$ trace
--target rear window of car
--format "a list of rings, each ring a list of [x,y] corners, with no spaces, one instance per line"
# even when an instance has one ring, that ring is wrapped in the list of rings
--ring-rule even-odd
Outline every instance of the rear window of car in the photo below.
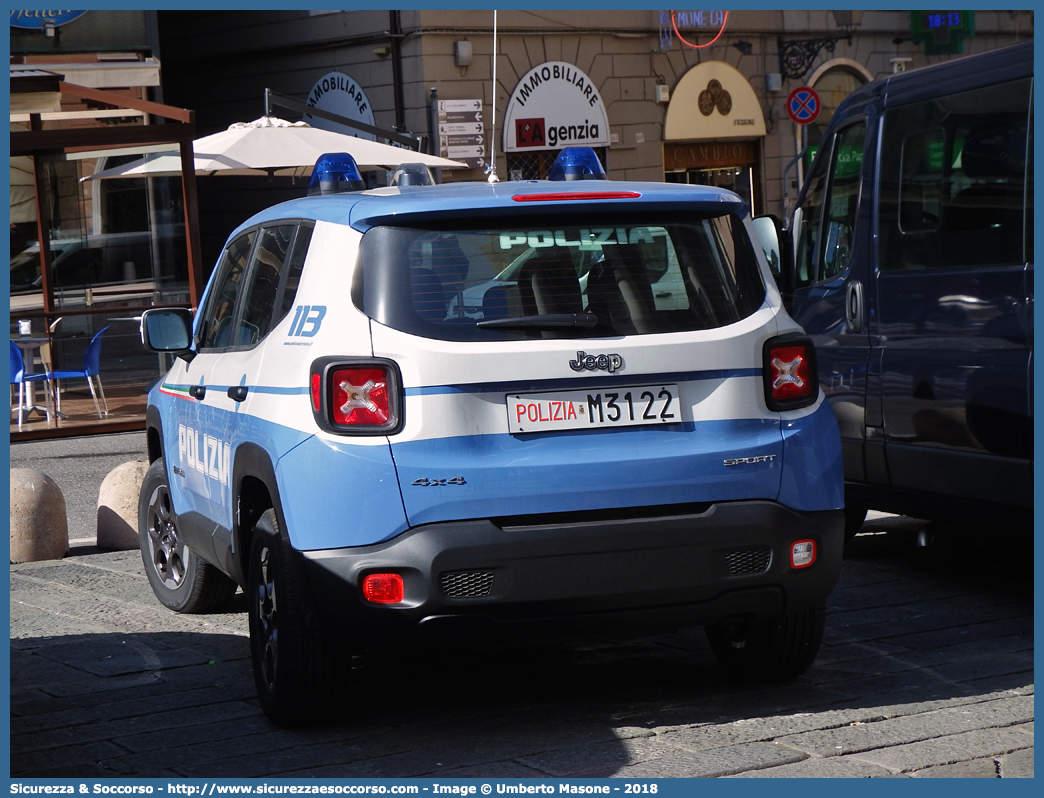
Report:
[[[599,337],[711,329],[727,325],[753,314],[764,300],[765,288],[742,222],[733,216],[659,215],[606,217],[583,223],[549,217],[499,221],[487,228],[430,226],[379,226],[367,231],[362,240],[354,296],[356,306],[376,321],[405,332],[443,340],[505,340],[529,337]]]

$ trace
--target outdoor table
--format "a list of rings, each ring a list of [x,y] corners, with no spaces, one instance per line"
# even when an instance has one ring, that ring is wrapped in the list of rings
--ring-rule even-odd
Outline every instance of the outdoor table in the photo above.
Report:
[[[23,368],[25,373],[34,373],[36,353],[44,345],[50,342],[49,337],[29,336],[15,336],[10,339],[23,351]],[[35,383],[30,381],[26,383],[26,404],[23,409],[26,415],[35,410],[44,414],[49,422],[53,419],[52,411],[49,406],[40,406],[36,404],[35,389]]]

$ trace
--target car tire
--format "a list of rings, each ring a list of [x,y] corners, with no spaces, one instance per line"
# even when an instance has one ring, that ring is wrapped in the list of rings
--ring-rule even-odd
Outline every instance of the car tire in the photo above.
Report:
[[[207,613],[222,609],[236,592],[237,583],[212,565],[199,558],[184,542],[180,534],[177,517],[173,507],[163,458],[159,458],[151,464],[143,480],[139,496],[138,517],[139,545],[147,577],[156,596],[166,607],[180,613]]]
[[[746,680],[762,682],[777,682],[795,678],[809,668],[816,656],[821,644],[825,626],[825,602],[819,602],[807,609],[786,615],[779,619],[762,621],[751,624],[722,624],[705,628],[713,651],[723,668]]]
[[[251,657],[259,701],[266,715],[278,726],[290,727],[324,722],[345,717],[351,664],[351,651],[343,639],[319,629],[314,614],[310,612],[301,579],[297,577],[281,535],[275,512],[270,509],[264,513],[255,525],[248,566],[247,586]]]

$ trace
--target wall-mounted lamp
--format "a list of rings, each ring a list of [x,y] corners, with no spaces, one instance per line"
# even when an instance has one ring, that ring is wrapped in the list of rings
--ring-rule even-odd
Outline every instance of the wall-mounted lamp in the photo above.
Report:
[[[863,16],[865,12],[860,10],[846,10],[844,11],[836,10],[831,12],[834,17],[836,25],[843,30],[850,32],[856,28],[860,27]]]
[[[751,55],[753,51],[753,45],[748,41],[742,39],[730,45],[735,48],[743,55]]]
[[[377,57],[382,58],[386,57],[391,54],[392,49],[391,45],[380,45],[374,48],[374,53]]]
[[[44,19],[42,23],[42,27],[44,34],[48,37],[54,38],[56,34],[56,26],[54,20],[48,19]]]

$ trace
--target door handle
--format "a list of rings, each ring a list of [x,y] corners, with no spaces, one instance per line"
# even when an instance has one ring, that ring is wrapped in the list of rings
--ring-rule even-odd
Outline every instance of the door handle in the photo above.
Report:
[[[190,395],[199,401],[203,401],[206,393],[206,387],[203,385],[193,385],[195,386],[190,386],[188,391]]]
[[[865,302],[863,286],[859,280],[852,280],[847,284],[846,301],[846,320],[850,333],[859,334],[864,333],[865,323]]]
[[[248,386],[233,386],[228,388],[227,395],[237,403],[244,401],[248,393]]]

